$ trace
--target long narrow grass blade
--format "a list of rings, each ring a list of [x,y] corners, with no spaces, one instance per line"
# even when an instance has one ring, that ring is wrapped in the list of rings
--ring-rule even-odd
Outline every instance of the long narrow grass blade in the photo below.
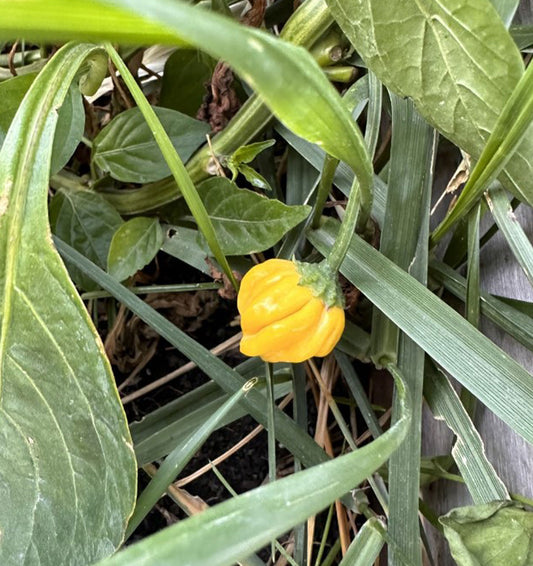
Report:
[[[492,296],[488,293],[482,292],[480,296],[481,300],[481,313],[526,347],[533,351],[533,316],[519,310],[505,301]],[[431,276],[448,290],[465,303],[466,297],[466,280],[450,267],[443,263],[433,259],[430,264],[430,270]]]
[[[348,549],[339,566],[372,566],[375,562],[385,542],[383,534],[387,531],[385,525],[378,518],[370,518],[362,527]]]
[[[53,238],[56,246],[64,258],[74,263],[85,273],[125,305],[141,319],[155,329],[159,334],[191,360],[226,392],[232,395],[244,385],[244,379],[221,360],[195,341],[114,279],[72,248],[57,238]],[[322,449],[285,414],[276,408],[275,422],[277,439],[307,466],[312,466],[326,461],[328,457]],[[267,426],[265,397],[257,391],[251,390],[241,402],[250,415],[262,425]]]
[[[189,436],[169,453],[148,485],[143,491],[138,498],[134,512],[128,524],[125,538],[129,538],[141,522],[181,471],[228,413],[238,402],[246,392],[254,385],[257,380],[251,380],[224,402],[222,406]]]
[[[530,409],[533,404],[533,376],[473,327],[451,308],[356,235],[352,240],[349,252],[341,268],[342,273],[439,364],[451,374],[512,428],[529,442],[533,442],[533,414]],[[326,253],[331,246],[338,227],[335,221],[327,220],[321,229],[310,233],[309,239],[321,253]]]
[[[161,566],[174,566],[177,562],[191,566],[229,566],[252,553],[277,536],[333,502],[366,478],[400,446],[407,433],[411,417],[411,404],[408,390],[402,382],[398,381],[397,386],[402,408],[401,418],[387,432],[371,443],[357,451],[259,488],[220,504],[198,515],[171,527],[99,563],[98,566],[139,566],[149,564]]]
[[[142,113],[149,127],[186,202],[210,248],[228,278],[237,290],[238,285],[226,258],[221,249],[212,223],[201,199],[167,133],[161,124],[155,112],[149,103],[127,67],[113,47],[108,44],[106,48],[115,66],[120,73],[129,90]]]
[[[452,454],[475,504],[488,503],[495,500],[509,499],[509,495],[503,483],[486,457],[483,443],[468,414],[461,403],[455,391],[446,376],[432,365],[427,363],[427,378],[424,385],[424,394],[427,402],[435,417],[443,419],[456,436],[456,441],[452,449]]]
[[[525,273],[532,286],[533,284],[533,247],[529,238],[525,233],[514,215],[511,207],[505,193],[500,187],[496,189],[490,189],[486,195],[486,199],[492,214],[500,230],[503,234],[514,255]]]

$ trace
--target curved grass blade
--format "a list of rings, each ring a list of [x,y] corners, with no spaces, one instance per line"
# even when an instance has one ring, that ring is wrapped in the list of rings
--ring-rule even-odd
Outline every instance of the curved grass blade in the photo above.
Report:
[[[127,539],[132,534],[169,486],[207,439],[210,434],[218,427],[220,423],[248,390],[255,385],[257,379],[252,379],[228,399],[200,426],[196,428],[192,434],[188,436],[172,450],[158,469],[148,485],[139,496],[134,512],[128,524],[126,535]]]
[[[178,563],[190,566],[229,566],[248,556],[268,542],[322,509],[357,485],[367,477],[399,447],[404,439],[411,419],[411,401],[404,383],[399,377],[396,383],[401,407],[399,420],[385,434],[357,451],[251,491],[211,508],[200,514],[179,523],[99,563],[98,566],[139,566],[149,564],[161,566],[173,566]]]
[[[485,197],[492,214],[498,226],[505,238],[513,253],[523,270],[531,285],[533,286],[533,248],[530,240],[520,225],[515,216],[508,200],[503,190],[496,188],[488,191]]]
[[[217,260],[235,289],[238,289],[238,285],[226,258],[220,247],[212,222],[185,167],[166,132],[152,107],[146,99],[141,89],[137,84],[131,73],[116,51],[110,44],[106,44],[106,49],[115,66],[120,73],[145,119],[184,198],[209,246]]]
[[[132,510],[136,486],[136,466],[126,421],[102,345],[86,311],[51,241],[46,209],[50,156],[59,107],[80,68],[106,68],[105,57],[100,49],[85,44],[69,44],[60,50],[35,80],[13,121],[0,154],[0,442],[0,561],[2,565],[37,564],[44,566],[87,564],[111,554],[122,541],[126,522]]]
[[[529,409],[533,404],[533,378],[527,371],[466,321],[460,315],[364,241],[359,236],[354,236],[347,256],[340,271],[372,302],[381,310],[439,364],[527,441],[533,443],[533,415]],[[310,241],[324,255],[330,247],[338,230],[336,221],[328,220],[321,229],[308,234]]]
[[[509,499],[509,495],[504,485],[486,456],[483,443],[469,416],[447,377],[431,364],[427,363],[427,378],[424,383],[424,396],[431,410],[436,418],[443,419],[456,436],[456,440],[452,449],[452,455],[472,497],[475,504],[488,503],[494,500],[500,500]]]
[[[304,49],[259,30],[240,25],[227,18],[205,10],[200,11],[184,2],[169,0],[148,0],[141,2],[122,0],[87,1],[75,7],[77,20],[70,29],[70,37],[76,38],[81,30],[86,34],[84,22],[101,16],[102,7],[122,9],[127,23],[131,22],[132,13],[142,17],[156,28],[162,27],[161,41],[168,41],[168,33],[173,32],[177,41],[197,46],[215,58],[227,61],[256,92],[278,118],[297,134],[319,145],[328,153],[348,163],[356,173],[360,186],[362,208],[369,212],[372,199],[372,167],[362,135],[337,93],[311,55]],[[0,35],[12,37],[14,28],[25,37],[24,24],[29,15],[22,14],[17,2],[7,2],[2,5],[3,18],[9,23],[9,27],[0,22]],[[72,11],[70,0],[41,0],[57,18],[56,11],[62,8],[66,13]],[[130,32],[121,35],[121,25],[116,25],[113,41],[130,43],[135,40]],[[58,27],[39,6],[42,19],[39,24],[43,30],[50,24],[52,30]],[[94,39],[102,38],[106,35],[93,28]],[[142,35],[145,26],[140,26],[139,42],[143,44]],[[47,38],[56,40],[57,36],[51,30]]]

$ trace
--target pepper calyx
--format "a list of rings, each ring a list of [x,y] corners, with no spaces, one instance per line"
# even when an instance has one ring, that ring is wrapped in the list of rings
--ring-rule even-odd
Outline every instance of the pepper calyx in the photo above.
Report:
[[[327,260],[317,263],[310,263],[293,260],[300,278],[298,285],[310,288],[314,296],[320,298],[328,308],[335,307],[344,308],[344,297],[338,279],[337,275],[331,268]]]

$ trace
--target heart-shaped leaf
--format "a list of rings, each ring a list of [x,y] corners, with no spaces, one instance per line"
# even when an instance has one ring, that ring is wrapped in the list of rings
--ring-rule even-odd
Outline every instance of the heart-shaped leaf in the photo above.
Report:
[[[520,53],[496,11],[488,0],[399,0],[393,3],[364,0],[326,0],[338,23],[358,52],[380,80],[399,95],[412,98],[419,113],[443,134],[476,159],[478,159],[498,117],[525,70]],[[533,205],[533,161],[527,157],[533,153],[533,127],[529,132],[507,165],[501,179],[519,198]]]

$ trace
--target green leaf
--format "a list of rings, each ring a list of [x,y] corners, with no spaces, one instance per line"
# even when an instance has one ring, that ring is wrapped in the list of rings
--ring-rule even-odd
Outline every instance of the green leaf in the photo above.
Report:
[[[160,106],[178,111],[193,117],[196,116],[206,93],[205,83],[209,81],[216,62],[210,57],[198,50],[192,49],[179,49],[170,56],[165,65],[161,85],[161,92],[159,102]]]
[[[118,280],[122,281],[133,275],[153,259],[163,244],[164,234],[160,224],[157,218],[136,217],[121,225],[113,236],[110,246],[107,260],[108,272]]]
[[[73,154],[81,140],[85,129],[85,113],[83,105],[81,93],[77,85],[72,85],[58,113],[58,118],[52,151],[50,174],[53,175],[62,169],[67,163]]]
[[[139,108],[132,108],[116,116],[94,139],[92,159],[95,164],[116,179],[125,182],[145,183],[159,180],[170,175],[170,170]],[[210,130],[208,125],[179,112],[165,108],[153,108],[182,161],[186,161],[205,140],[205,136]]]
[[[497,13],[487,0],[447,0],[440,2],[425,0],[401,0],[395,3],[393,11],[388,3],[377,3],[366,0],[328,0],[328,4],[336,20],[365,62],[387,86],[401,96],[412,98],[419,113],[444,135],[476,159],[480,156],[485,144],[505,104],[511,95],[524,71],[521,55]],[[506,167],[506,173],[501,178],[507,188],[529,204],[533,204],[533,163],[528,157],[533,151],[533,128],[528,133]]]
[[[375,516],[366,521],[350,545],[339,566],[372,566],[375,562],[385,542],[386,532],[386,528],[382,521]]]
[[[0,34],[29,36],[28,30],[37,28],[41,37],[57,40],[59,33],[75,37],[109,38],[111,27],[101,13],[110,11],[110,18],[116,18],[119,13],[124,13],[124,29],[116,20],[111,40],[115,42],[132,42],[147,43],[148,31],[156,35],[160,29],[160,37],[150,43],[186,43],[200,48],[215,58],[227,61],[252,88],[261,94],[261,99],[283,123],[297,134],[321,146],[325,151],[349,164],[357,175],[361,188],[363,207],[370,209],[372,195],[372,168],[362,135],[335,90],[312,57],[305,49],[277,38],[260,30],[244,26],[222,16],[173,0],[147,0],[141,3],[129,0],[76,1],[73,6],[72,0],[33,0],[23,11],[17,3],[3,5]],[[68,17],[65,22],[57,22],[58,12],[76,13],[77,23]],[[146,18],[138,26],[138,33],[132,32],[133,23],[139,16]],[[95,21],[104,18],[105,25],[96,26]],[[170,29],[174,35],[173,39],[169,38]]]
[[[9,127],[25,95],[35,78],[36,74],[32,73],[33,74],[21,75],[0,83],[0,95],[2,102],[0,109],[0,147],[2,146]]]
[[[102,51],[90,45],[69,44],[58,52],[33,83],[10,128],[0,154],[0,441],[2,448],[0,460],[0,522],[1,527],[0,562],[4,565],[37,564],[44,566],[63,564],[90,564],[112,553],[122,542],[126,520],[132,511],[136,485],[136,467],[126,420],[101,342],[51,241],[46,209],[50,159],[57,113],[78,70],[90,56],[102,57]]]
[[[159,467],[155,475],[140,495],[137,501],[136,507],[127,528],[126,537],[129,537],[140,524],[144,518],[170,485],[204,443],[213,431],[217,429],[228,414],[237,404],[244,394],[258,382],[257,378],[253,378],[244,384],[242,388],[227,399],[198,426],[186,436],[181,442],[177,443]]]
[[[59,115],[54,138],[52,154],[51,175],[63,168],[72,155],[80,141],[83,134],[85,123],[85,117],[81,95],[78,87],[71,87],[58,113]],[[8,129],[26,93],[36,77],[35,73],[21,75],[0,83],[0,97],[2,101],[0,112],[0,147],[1,147]]]
[[[457,562],[458,566],[495,566],[499,565],[526,566],[533,564],[533,514],[510,502],[494,501],[487,504],[454,509],[444,516],[439,518],[439,522],[444,526],[444,533],[449,543],[452,555]]]
[[[431,410],[436,418],[445,421],[447,425],[453,432],[456,438],[452,451],[452,455],[475,503],[487,503],[496,499],[509,499],[509,495],[504,485],[486,456],[482,440],[449,380],[440,371],[428,364],[427,378],[424,384],[424,396]]]
[[[50,221],[53,233],[82,253],[96,264],[105,269],[107,265],[107,260],[110,244],[114,234],[123,222],[122,218],[110,204],[99,194],[86,190],[67,191],[59,190],[50,202]],[[97,287],[94,282],[72,264],[67,264],[69,272],[76,283],[85,290],[95,290]]]
[[[195,229],[178,226],[171,226],[165,239],[162,245],[162,250],[174,257],[182,261],[204,273],[209,273],[209,266],[205,259],[211,255],[207,246],[199,241],[199,232]]]
[[[272,188],[266,179],[259,173],[251,167],[243,163],[241,163],[237,168],[238,172],[242,174],[251,185],[260,189],[270,192],[272,192]]]
[[[528,372],[467,322],[456,312],[414,279],[357,236],[353,236],[347,257],[340,270],[363,294],[381,310],[439,364],[519,434],[533,443],[533,416],[529,408],[533,405],[533,378]],[[322,254],[328,253],[338,229],[335,221],[327,220],[321,229],[310,233],[309,238]]]
[[[255,159],[262,151],[274,145],[276,140],[265,140],[267,141],[253,143],[239,147],[231,156],[228,161],[228,166],[237,166],[242,163],[249,163]]]
[[[232,182],[225,178],[215,177],[208,180],[199,185],[198,189],[216,232],[221,248],[226,255],[242,255],[262,251],[269,248],[281,239],[283,235],[306,218],[310,211],[310,207],[305,205],[288,206],[275,199],[268,199],[251,191],[237,188]]]

